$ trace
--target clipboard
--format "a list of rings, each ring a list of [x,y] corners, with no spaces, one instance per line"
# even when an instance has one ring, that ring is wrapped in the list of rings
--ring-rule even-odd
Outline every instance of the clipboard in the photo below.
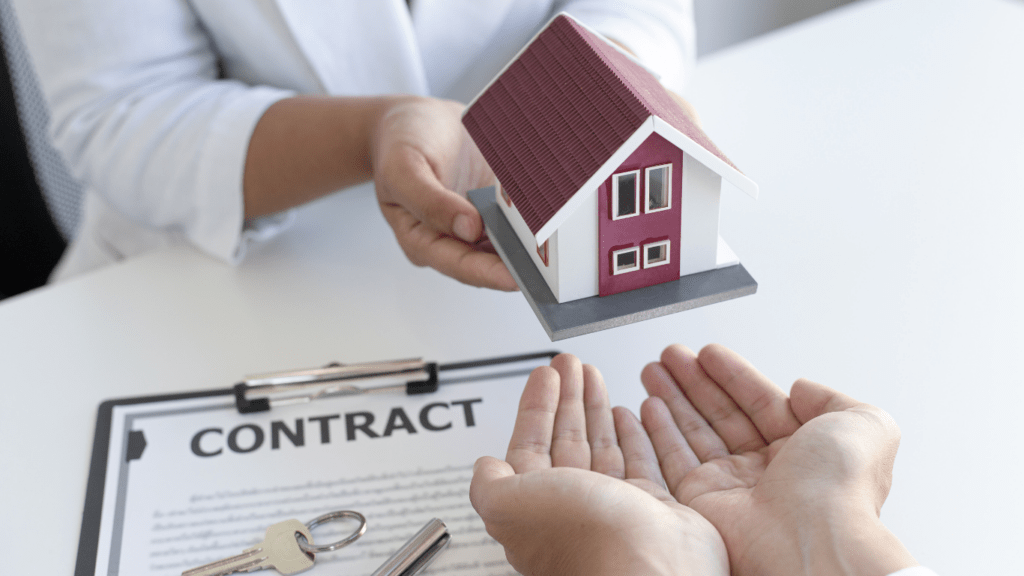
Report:
[[[343,431],[353,459],[366,469],[334,476],[331,480],[370,504],[416,498],[393,490],[388,498],[367,498],[375,490],[382,494],[393,486],[416,488],[417,472],[396,469],[394,456],[390,472],[372,441],[394,454],[403,441],[419,444],[404,457],[411,460],[429,455],[430,446],[451,446],[467,441],[475,447],[483,437],[508,439],[519,395],[527,373],[559,353],[555,350],[535,353],[442,364],[413,359],[291,371],[250,377],[230,388],[107,400],[99,406],[75,571],[75,576],[109,575],[122,573],[181,574],[181,564],[152,559],[149,572],[139,569],[126,552],[137,524],[148,522],[156,529],[176,523],[162,519],[188,516],[182,509],[140,514],[135,494],[150,492],[160,494],[161,488],[135,488],[130,476],[143,466],[143,456],[171,445],[136,424],[159,422],[163,429],[178,430],[180,421],[195,422],[178,440],[190,438],[191,455],[179,440],[174,445],[175,460],[149,476],[149,486],[167,480],[171,493],[193,479],[201,484],[202,473],[183,478],[169,478],[169,474],[208,462],[220,464],[219,482],[228,468],[222,463],[232,458],[248,467],[247,480],[260,473],[259,457],[287,461],[285,456],[335,448],[326,435],[333,427],[335,444],[339,449]],[[244,526],[236,530],[202,529],[181,532],[193,543],[165,544],[161,550],[190,549],[182,563],[226,556],[221,550],[201,550],[206,540],[247,542]],[[466,479],[465,464],[448,462],[436,469],[426,465],[423,479],[449,489],[423,492],[453,498],[453,486]],[[416,510],[415,506],[396,507],[396,514],[381,513],[380,526],[391,527],[402,524],[401,510]],[[258,541],[268,519],[254,518],[248,539]],[[347,575],[360,562],[339,557]],[[471,536],[489,556],[486,534]],[[381,407],[375,422],[373,412],[359,409],[374,402]],[[287,467],[265,461],[264,466],[278,474]],[[441,398],[474,390],[468,399]],[[492,574],[500,562],[490,557],[487,569]],[[491,420],[504,420],[500,430],[490,430]],[[334,457],[311,461],[308,456],[300,462],[333,462]],[[162,457],[154,455],[144,466],[154,466]],[[459,518],[472,520],[465,509],[459,509]],[[198,424],[205,418],[212,418],[212,425]],[[371,518],[367,536],[373,534],[374,522]],[[313,576],[324,562],[318,557]],[[160,496],[138,496],[141,502]],[[448,460],[450,450],[440,450]],[[281,479],[288,487],[297,483]],[[301,495],[288,501],[302,502]],[[312,488],[296,494],[317,492]]]

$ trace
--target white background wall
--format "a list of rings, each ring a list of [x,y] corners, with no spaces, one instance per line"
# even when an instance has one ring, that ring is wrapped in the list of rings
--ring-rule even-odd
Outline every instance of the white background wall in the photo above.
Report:
[[[695,15],[698,34],[698,56],[705,55],[744,40],[854,1],[855,0],[695,0]]]

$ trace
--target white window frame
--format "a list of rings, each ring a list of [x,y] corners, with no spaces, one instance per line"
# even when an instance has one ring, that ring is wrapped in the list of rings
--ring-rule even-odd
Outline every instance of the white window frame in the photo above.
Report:
[[[612,175],[612,201],[611,212],[613,221],[637,216],[642,213],[639,191],[640,185],[640,169],[636,170],[619,173]],[[634,174],[634,205],[636,209],[635,213],[624,215],[618,215],[617,210],[619,203],[619,177]]]
[[[672,201],[672,163],[649,167],[645,169],[645,195],[644,209],[645,213],[651,213],[663,211],[671,209]],[[652,171],[661,168],[666,168],[666,190],[667,204],[664,208],[650,209],[650,174]]]
[[[617,275],[637,271],[641,269],[640,263],[639,246],[635,246],[629,248],[618,250],[612,252],[612,261],[611,263],[613,275]],[[633,252],[635,255],[635,263],[634,267],[620,270],[617,263],[618,255],[628,252]]]
[[[643,246],[643,251],[644,269],[651,268],[669,264],[671,260],[671,241],[669,240],[650,243]],[[648,258],[648,249],[660,246],[665,246],[665,258],[664,260],[651,263]]]

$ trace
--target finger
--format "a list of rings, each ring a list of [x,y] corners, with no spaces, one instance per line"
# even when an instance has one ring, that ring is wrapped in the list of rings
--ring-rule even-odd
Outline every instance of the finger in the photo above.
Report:
[[[513,468],[516,473],[523,473],[533,470],[551,468],[552,433],[559,396],[559,373],[550,367],[539,367],[532,372],[526,384],[520,401],[519,408],[508,450],[506,460]]]
[[[707,375],[699,363],[697,354],[682,345],[671,345],[662,354],[661,361],[678,384],[687,398],[727,446],[730,453],[737,453],[758,450],[768,445],[750,419],[721,387]]]
[[[476,511],[486,522],[500,518],[506,509],[509,496],[514,496],[509,493],[508,486],[499,482],[503,479],[511,477],[516,473],[510,464],[492,457],[485,456],[478,459],[474,464],[472,481],[470,487],[470,501]]]
[[[676,381],[661,363],[651,363],[642,370],[641,380],[649,395],[660,398],[668,408],[678,429],[701,462],[729,456],[730,452],[728,447],[718,434],[692,405],[680,389]]]
[[[475,242],[483,232],[483,224],[478,212],[468,200],[443,185],[434,168],[421,152],[411,146],[396,144],[389,157],[388,165],[380,170],[376,180],[378,195],[383,202],[403,207],[421,221],[436,231],[455,236],[467,242]]]
[[[613,411],[614,422],[624,461],[626,479],[635,480],[646,480],[662,487],[666,486],[658,461],[655,450],[647,433],[641,423],[632,412],[622,407],[615,407]]]
[[[569,354],[560,354],[552,360],[551,367],[557,370],[560,380],[558,404],[552,437],[551,454],[552,465],[556,467],[568,467],[581,468],[589,470],[591,466],[590,446],[588,441],[586,413],[584,408],[583,387],[583,371],[581,363],[576,357]]]
[[[698,355],[698,361],[705,373],[725,391],[753,423],[763,438],[769,443],[777,439],[793,434],[800,425],[790,406],[789,397],[777,386],[745,359],[735,352],[717,344],[712,344],[703,348]]]
[[[641,407],[641,421],[649,437],[663,476],[669,489],[673,494],[688,473],[701,465],[701,461],[690,447],[677,425],[668,407],[661,398],[654,396],[644,401]]]
[[[469,285],[508,291],[517,290],[517,285],[505,265],[497,255],[488,251],[480,250],[455,238],[443,235],[425,225],[402,207],[385,204],[381,204],[382,213],[392,228],[401,248],[411,262],[418,266],[428,266],[452,278]]]
[[[485,237],[474,244],[475,248],[479,251],[492,253],[497,254],[496,250],[489,238]]]
[[[694,106],[685,99],[674,92],[670,90],[667,90],[672,98],[682,107],[685,113],[695,122],[698,127],[702,127],[702,121]]]
[[[863,404],[851,397],[826,386],[806,379],[801,378],[794,383],[791,389],[791,397],[790,402],[796,419],[802,424],[816,417],[827,413],[843,411]]]
[[[606,386],[600,373],[595,367],[588,364],[583,366],[583,398],[586,417],[586,430],[591,456],[591,470],[620,479],[626,478],[622,451],[620,448]]]

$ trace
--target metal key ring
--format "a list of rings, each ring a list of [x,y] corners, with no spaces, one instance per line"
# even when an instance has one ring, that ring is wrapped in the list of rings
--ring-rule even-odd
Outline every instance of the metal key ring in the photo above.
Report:
[[[311,553],[330,552],[343,547],[353,542],[365,533],[366,529],[366,518],[361,514],[354,511],[345,510],[331,512],[320,516],[306,523],[306,527],[311,531],[316,527],[332,520],[347,518],[352,518],[358,520],[360,524],[358,528],[345,538],[329,544],[321,545],[316,545],[308,542],[302,534],[297,533],[296,538],[298,545],[304,552]]]

